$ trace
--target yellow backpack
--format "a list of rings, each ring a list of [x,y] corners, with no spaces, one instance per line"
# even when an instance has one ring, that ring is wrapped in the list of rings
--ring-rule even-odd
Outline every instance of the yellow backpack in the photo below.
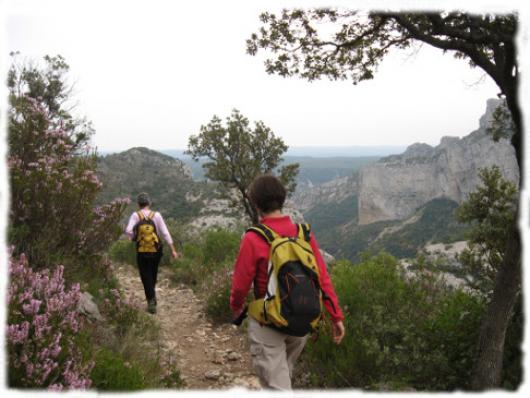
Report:
[[[159,251],[161,244],[156,230],[156,226],[152,218],[154,217],[154,213],[155,212],[151,211],[146,218],[142,211],[138,211],[139,221],[134,227],[137,252],[142,253],[155,253]]]
[[[282,237],[268,227],[262,224],[247,229],[260,235],[270,246],[270,253],[268,271],[267,291],[265,297],[251,302],[248,308],[248,314],[262,324],[266,324],[287,334],[295,336],[303,336],[317,329],[322,316],[323,298],[319,280],[319,268],[310,243],[310,228],[308,224],[298,224],[298,237]]]

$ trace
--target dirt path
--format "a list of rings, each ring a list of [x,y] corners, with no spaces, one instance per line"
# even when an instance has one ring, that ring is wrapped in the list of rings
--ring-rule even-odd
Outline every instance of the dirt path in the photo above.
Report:
[[[163,360],[176,363],[186,384],[185,389],[225,389],[235,387],[242,387],[252,389],[259,389],[258,378],[251,373],[250,357],[246,334],[232,325],[214,325],[209,322],[204,312],[203,302],[196,297],[192,290],[184,286],[174,286],[170,284],[169,272],[161,267],[157,287],[158,312],[154,317],[161,327],[160,344]],[[135,268],[128,265],[117,265],[114,270],[127,297],[141,303],[145,302],[142,284]]]

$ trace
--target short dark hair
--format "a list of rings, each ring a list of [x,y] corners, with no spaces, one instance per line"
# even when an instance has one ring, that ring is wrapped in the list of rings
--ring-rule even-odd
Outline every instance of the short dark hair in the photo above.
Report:
[[[142,208],[146,206],[150,205],[151,201],[148,194],[145,192],[141,192],[137,197],[137,201],[138,205]]]
[[[252,204],[263,212],[268,213],[273,211],[282,209],[286,198],[286,189],[280,180],[272,174],[265,174],[256,177],[251,184],[248,190],[249,198]]]

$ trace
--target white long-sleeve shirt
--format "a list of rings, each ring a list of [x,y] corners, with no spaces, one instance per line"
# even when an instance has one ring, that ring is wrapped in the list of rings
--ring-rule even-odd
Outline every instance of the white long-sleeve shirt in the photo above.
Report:
[[[155,225],[156,229],[158,235],[163,237],[164,239],[169,245],[173,244],[173,241],[166,225],[161,214],[158,212],[154,212],[153,211],[154,215],[152,219]],[[136,211],[130,217],[125,232],[131,241],[134,239],[134,227],[140,220],[140,219]],[[139,210],[147,217],[152,210],[146,209]]]

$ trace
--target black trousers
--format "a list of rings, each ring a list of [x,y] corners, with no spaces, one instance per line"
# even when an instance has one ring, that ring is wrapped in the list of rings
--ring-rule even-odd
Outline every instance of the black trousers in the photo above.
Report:
[[[137,253],[137,263],[146,298],[148,301],[154,299],[156,300],[156,294],[155,289],[157,281],[158,269],[159,265],[162,255],[162,250],[156,253]]]

